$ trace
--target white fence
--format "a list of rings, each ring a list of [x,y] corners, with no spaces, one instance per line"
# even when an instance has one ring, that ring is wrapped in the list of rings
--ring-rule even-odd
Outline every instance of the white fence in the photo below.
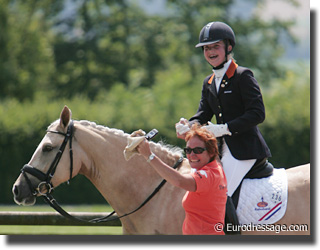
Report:
[[[121,226],[121,223],[119,219],[117,219],[117,215],[110,216],[111,219],[115,219],[110,221],[98,223],[93,223],[77,221],[71,220],[67,218],[63,217],[63,216],[56,212],[13,212],[5,211],[0,213],[0,225],[52,225],[75,226]],[[90,220],[107,216],[110,213],[96,213],[72,212],[71,215],[78,218],[85,220]]]

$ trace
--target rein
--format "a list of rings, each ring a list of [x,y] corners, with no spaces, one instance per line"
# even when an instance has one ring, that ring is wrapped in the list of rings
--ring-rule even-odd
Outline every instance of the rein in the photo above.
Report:
[[[67,133],[63,133],[58,131],[52,131],[48,130],[47,133],[54,133],[59,134],[65,136],[65,138],[59,149],[59,150],[50,166],[50,167],[46,174],[39,170],[27,164],[23,167],[21,171],[26,180],[29,187],[31,191],[34,196],[41,195],[48,204],[59,213],[63,216],[69,219],[82,222],[96,223],[100,223],[119,219],[132,214],[139,210],[155,196],[166,182],[166,180],[162,180],[162,181],[147,198],[142,204],[132,211],[123,215],[112,218],[109,218],[116,212],[114,211],[105,217],[88,220],[85,220],[71,215],[60,206],[51,194],[54,188],[51,182],[55,172],[66,146],[69,140],[70,169],[70,175],[68,183],[69,183],[72,177],[73,167],[73,158],[72,143],[72,139],[74,132],[74,124],[72,119],[67,129]],[[31,182],[26,173],[27,173],[35,177],[41,181],[36,189],[33,187]],[[182,155],[172,168],[176,169],[183,162],[183,158]],[[42,191],[43,187],[47,188],[46,189],[46,193]]]

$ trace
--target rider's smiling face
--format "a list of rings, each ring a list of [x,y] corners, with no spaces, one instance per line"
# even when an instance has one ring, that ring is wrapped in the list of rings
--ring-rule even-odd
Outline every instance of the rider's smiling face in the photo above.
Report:
[[[208,63],[214,67],[216,67],[223,63],[225,59],[225,45],[224,41],[220,41],[213,44],[206,45],[203,47],[203,51],[205,59],[209,62]]]

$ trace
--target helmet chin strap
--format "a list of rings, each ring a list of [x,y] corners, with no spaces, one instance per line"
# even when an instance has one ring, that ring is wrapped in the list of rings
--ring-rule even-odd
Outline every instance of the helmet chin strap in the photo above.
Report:
[[[214,70],[222,69],[224,66],[224,65],[227,61],[226,59],[224,62],[219,65],[215,67],[211,65]]]
[[[225,59],[220,65],[216,66],[217,67],[211,65],[214,70],[216,70],[220,69],[224,67],[224,64],[228,62],[228,56],[232,51],[233,50],[229,51],[228,50],[228,43],[225,39],[224,41],[225,47]]]

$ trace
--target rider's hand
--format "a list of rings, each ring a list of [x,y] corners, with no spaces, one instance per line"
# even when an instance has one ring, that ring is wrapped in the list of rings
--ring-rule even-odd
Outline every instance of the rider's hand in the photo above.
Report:
[[[232,135],[228,128],[228,125],[226,124],[213,124],[210,122],[208,122],[208,125],[204,126],[206,129],[215,135],[215,137],[221,137],[225,135],[229,135],[230,136]]]
[[[177,137],[181,139],[185,139],[185,135],[190,129],[188,120],[184,118],[180,118],[180,121],[177,123],[175,125]]]

